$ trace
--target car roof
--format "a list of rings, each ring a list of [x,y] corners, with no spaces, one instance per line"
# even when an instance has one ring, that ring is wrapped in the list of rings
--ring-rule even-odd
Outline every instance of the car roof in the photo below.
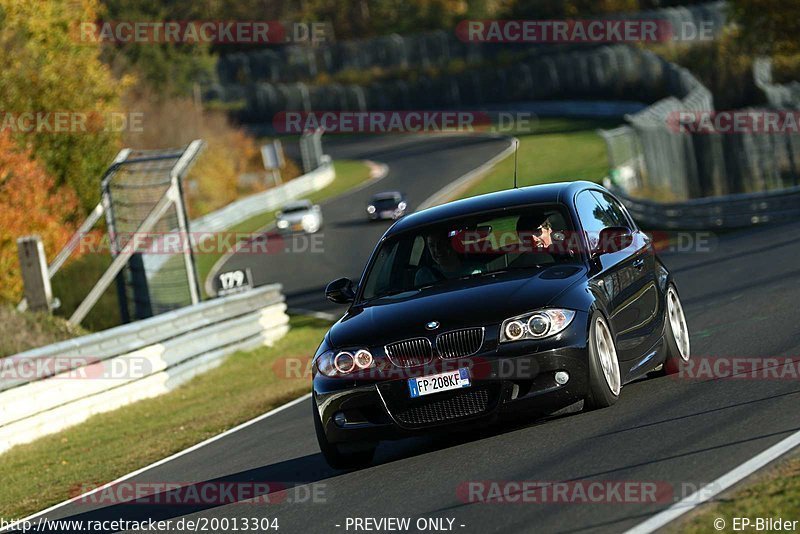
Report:
[[[499,210],[506,208],[510,209],[532,204],[553,203],[565,203],[578,192],[584,189],[603,189],[595,183],[584,181],[574,181],[524,187],[480,195],[444,204],[407,215],[392,226],[386,233],[386,237],[401,232],[445,220],[467,216],[477,213]]]

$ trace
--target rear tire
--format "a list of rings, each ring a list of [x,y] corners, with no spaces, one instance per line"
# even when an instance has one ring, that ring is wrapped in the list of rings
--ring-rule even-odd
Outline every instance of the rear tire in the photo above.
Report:
[[[371,465],[377,445],[376,443],[369,443],[363,442],[343,444],[333,444],[329,442],[324,432],[317,407],[316,402],[312,400],[312,409],[315,428],[317,438],[322,454],[329,466],[335,469],[352,469]]]
[[[621,378],[619,364],[615,345],[611,331],[607,321],[601,313],[597,312],[592,316],[589,334],[589,391],[585,399],[584,405],[586,410],[598,409],[608,407],[617,402],[621,388]]]
[[[681,366],[689,361],[691,355],[689,333],[681,303],[675,285],[670,283],[667,290],[665,319],[666,323],[666,332],[665,337],[667,353],[662,372],[666,374],[674,374],[680,371]]]

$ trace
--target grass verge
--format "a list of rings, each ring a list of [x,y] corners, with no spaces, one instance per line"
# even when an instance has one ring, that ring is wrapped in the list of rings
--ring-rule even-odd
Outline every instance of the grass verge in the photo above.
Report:
[[[8,356],[34,348],[82,335],[88,332],[80,327],[73,326],[64,320],[44,312],[18,312],[12,305],[0,305],[0,358]]]
[[[800,520],[800,459],[800,455],[796,453],[772,468],[757,475],[751,483],[733,492],[729,497],[718,499],[712,503],[701,507],[699,511],[678,522],[671,525],[666,529],[668,532],[696,534],[715,531],[714,522],[720,518],[725,522],[724,532],[734,531],[734,518],[749,518],[753,523],[749,529],[738,529],[754,531],[756,518],[769,518],[787,520]],[[789,527],[788,532],[798,531]]]
[[[13,448],[0,456],[0,518],[18,519],[71,497],[76,488],[102,484],[179,451],[272,409],[309,391],[309,377],[288,378],[276,371],[285,358],[301,358],[304,363],[310,358],[330,324],[323,321],[304,317],[292,317],[290,331],[273,346],[234,353],[217,368],[198,376],[170,393],[137,402],[114,411],[94,416],[85,422],[55,434]]]
[[[597,182],[609,171],[605,144],[600,136],[594,131],[598,128],[606,128],[616,126],[617,122],[595,120],[541,119],[531,131],[512,132],[520,141],[518,156],[518,186],[524,186],[563,181],[586,180]],[[513,187],[514,161],[513,155],[500,162],[485,176],[470,187],[459,194],[459,199],[506,189]]]

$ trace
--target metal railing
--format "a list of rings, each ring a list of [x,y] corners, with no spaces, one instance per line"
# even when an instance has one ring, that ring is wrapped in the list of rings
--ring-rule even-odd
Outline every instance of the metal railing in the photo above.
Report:
[[[25,443],[80,422],[95,414],[168,391],[192,377],[219,364],[229,353],[272,343],[288,331],[288,318],[280,284],[275,284],[212,300],[99,332],[42,347],[0,359],[3,372],[0,382],[0,453],[19,443]],[[27,376],[31,369],[36,369],[35,376]]]

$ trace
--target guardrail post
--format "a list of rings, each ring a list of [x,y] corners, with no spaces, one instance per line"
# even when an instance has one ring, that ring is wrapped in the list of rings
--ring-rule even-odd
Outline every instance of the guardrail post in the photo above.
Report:
[[[35,311],[50,311],[52,304],[52,292],[43,245],[39,236],[25,236],[17,240],[19,258],[24,288],[24,294],[28,309]]]

